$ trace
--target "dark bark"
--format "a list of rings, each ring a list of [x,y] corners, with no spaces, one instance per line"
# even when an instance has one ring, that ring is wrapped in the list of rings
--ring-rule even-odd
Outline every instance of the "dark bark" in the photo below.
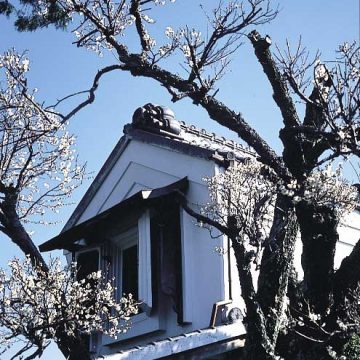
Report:
[[[258,134],[255,130],[250,127],[241,115],[234,112],[217,100],[211,97],[207,97],[199,103],[206,109],[206,110],[211,118],[220,124],[232,130],[238,134],[240,138],[253,148],[260,157],[260,161],[273,169],[282,179],[287,180],[290,178],[290,174],[282,160]]]
[[[319,104],[321,103],[319,91],[315,86],[309,98],[312,102],[306,103],[305,115],[303,123],[304,126],[312,127],[319,135],[315,137],[304,136],[303,145],[304,157],[305,157],[307,172],[310,172],[316,165],[320,156],[327,150],[331,148],[331,137],[335,135],[331,132],[329,136],[325,136],[324,132],[327,124],[324,114],[323,109]]]
[[[254,48],[255,54],[265,73],[273,89],[273,97],[281,112],[285,126],[296,126],[301,124],[297,114],[296,109],[287,87],[285,80],[279,71],[273,59],[269,48],[271,44],[271,40],[267,35],[264,39],[257,31],[253,31],[248,36]]]
[[[274,219],[269,238],[269,241],[265,244],[259,274],[257,295],[262,309],[267,320],[267,332],[271,340],[276,343],[279,330],[279,318],[282,314],[284,297],[286,296],[289,277],[291,273],[297,232],[298,227],[294,207],[289,198],[279,194],[275,206]]]
[[[275,356],[274,352],[275,344],[270,341],[266,329],[266,319],[262,310],[258,302],[257,295],[254,288],[251,270],[251,258],[247,252],[243,243],[243,239],[238,237],[239,231],[236,226],[236,219],[229,217],[228,230],[230,233],[230,237],[236,260],[237,267],[239,275],[240,285],[242,294],[246,307],[246,316],[245,321],[247,325],[246,346],[245,358],[248,360],[256,360],[260,359],[269,360],[274,360]]]
[[[288,267],[291,263],[292,254],[290,253],[293,246],[287,249],[285,245],[288,241],[288,232],[291,228],[294,208],[290,204],[288,199],[281,195],[277,198],[274,215],[274,220],[268,240],[265,245],[260,270],[258,282],[258,290],[259,300],[266,315],[269,312],[266,310],[274,306],[275,298],[280,283],[280,279],[284,270],[289,268]],[[282,260],[282,255],[285,251],[285,255],[290,255],[290,264],[288,264],[289,256],[285,256]]]
[[[267,334],[265,317],[257,300],[257,296],[253,287],[249,261],[245,255],[246,251],[243,245],[235,239],[232,239],[232,245],[234,250],[239,276],[242,295],[246,305],[246,317],[245,321],[247,326],[246,343],[246,360],[256,360],[260,359],[269,360],[274,360],[275,356],[274,351],[275,346],[270,340]]]
[[[349,290],[353,290],[359,285],[360,273],[360,241],[358,241],[352,251],[350,255],[344,258],[339,269],[336,272],[334,276],[334,299],[336,307],[342,304],[345,296]]]
[[[254,48],[254,51],[257,58],[273,89],[273,98],[281,112],[285,129],[296,127],[300,125],[300,121],[297,114],[296,108],[290,95],[287,86],[286,81],[279,71],[269,49],[271,42],[269,37],[262,38],[258,32],[253,31],[248,36]],[[286,131],[280,131],[280,138],[284,144],[283,159],[287,167],[296,178],[301,179],[304,177],[305,160],[304,160],[301,141],[298,137],[300,135],[293,133],[289,133]]]
[[[65,331],[64,330],[58,331],[56,335],[57,339],[56,338],[56,343],[59,349],[67,360],[91,360],[92,358],[89,352],[88,347],[85,340],[85,337],[79,335],[76,337],[66,335]]]
[[[47,271],[48,269],[47,265],[43,258],[38,249],[34,244],[27,232],[21,223],[18,215],[16,209],[18,194],[16,190],[12,187],[10,187],[2,190],[5,194],[5,199],[0,205],[0,213],[1,231],[7,235],[22,251],[25,255],[29,255],[34,266],[40,266],[43,270]]]
[[[330,304],[332,295],[332,283],[334,259],[336,244],[339,238],[337,230],[338,220],[333,210],[325,206],[319,206],[302,201],[297,205],[296,210],[298,220],[301,231],[301,236],[303,245],[302,260],[302,265],[304,272],[304,292],[315,312],[320,313],[324,313],[328,308]]]
[[[47,270],[47,265],[40,253],[38,249],[34,244],[26,231],[20,222],[16,218],[11,220],[11,225],[3,231],[21,250],[25,255],[29,255],[31,259],[34,266],[40,266],[43,270]]]

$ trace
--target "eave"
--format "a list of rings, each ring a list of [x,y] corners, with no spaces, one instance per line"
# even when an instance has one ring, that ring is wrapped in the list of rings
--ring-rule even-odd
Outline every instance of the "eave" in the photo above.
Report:
[[[125,217],[134,209],[143,209],[152,206],[161,199],[168,198],[173,198],[177,195],[179,191],[184,192],[187,190],[188,184],[187,176],[181,179],[164,187],[148,190],[140,191],[105,211],[88,220],[81,223],[61,233],[55,237],[45,242],[39,246],[41,252],[51,251],[57,249],[63,249],[71,251],[76,250],[76,242],[82,239],[91,238],[95,234],[104,233],[107,229],[109,224],[116,222],[120,218]]]

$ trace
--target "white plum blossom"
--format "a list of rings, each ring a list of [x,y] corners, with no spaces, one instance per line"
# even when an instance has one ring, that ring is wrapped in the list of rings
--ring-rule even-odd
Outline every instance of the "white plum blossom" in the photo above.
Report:
[[[79,46],[83,46],[101,56],[103,55],[103,50],[112,50],[114,47],[113,39],[119,36],[121,37],[125,35],[126,30],[134,25],[136,19],[131,10],[131,1],[125,1],[117,2],[109,0],[105,1],[99,0],[92,0],[88,1],[78,0],[71,1],[67,0],[60,0],[59,3],[66,12],[72,15],[72,21],[76,24],[78,19],[76,15],[79,15],[79,26],[75,26],[73,32],[76,37]],[[150,25],[156,22],[152,17],[145,13],[139,3],[139,13],[142,21]],[[156,43],[155,39],[151,37],[148,31],[144,28],[143,39],[148,44],[149,48],[155,47]],[[154,5],[165,5],[167,1],[152,0]],[[46,4],[39,1],[39,7],[45,13],[47,9]],[[170,3],[176,2],[173,0],[169,0]],[[109,31],[104,31],[104,29],[109,29]]]
[[[341,166],[338,166],[334,171],[330,163],[324,169],[313,172],[307,178],[304,187],[302,198],[306,201],[310,201],[320,206],[326,206],[336,210],[338,216],[342,216],[354,210],[354,209],[359,203],[358,190],[342,177]]]
[[[60,207],[67,202],[73,190],[82,183],[85,172],[84,167],[79,165],[75,156],[74,144],[75,138],[66,129],[66,124],[62,124],[62,119],[51,109],[46,108],[34,99],[36,91],[28,89],[26,76],[29,69],[29,61],[27,57],[12,50],[0,56],[0,191],[5,197],[12,192],[16,195],[16,208],[19,218],[24,221],[43,222],[38,216],[42,216],[48,208],[56,213]]]
[[[48,1],[40,0],[32,1],[31,5],[22,7],[22,16],[34,17],[46,25],[53,22],[59,27],[68,26],[76,37],[75,44],[94,52],[100,56],[104,55],[105,50],[111,51],[120,62],[125,64],[129,61],[148,66],[152,66],[167,58],[170,54],[178,57],[180,67],[191,80],[208,91],[214,87],[214,83],[221,78],[230,62],[230,57],[240,45],[238,40],[244,36],[244,27],[266,23],[274,18],[277,13],[268,6],[260,7],[265,0],[253,2],[249,1],[245,4],[232,1],[221,3],[208,16],[208,29],[202,33],[197,29],[185,27],[176,30],[165,24],[165,36],[154,38],[151,33],[150,26],[156,23],[156,18],[161,12],[159,7],[172,4],[176,0],[155,0],[137,1],[125,0],[118,2],[111,0],[57,0],[55,5],[58,9],[55,20],[50,16],[54,11]],[[133,39],[134,34],[141,41],[137,43],[125,41],[128,35]],[[30,29],[35,26],[29,22],[25,27]],[[207,12],[204,6],[203,10]]]
[[[16,341],[20,339],[25,341],[24,351],[28,350],[26,346],[30,345],[38,349],[40,356],[51,340],[56,340],[59,335],[65,333],[68,337],[73,337],[77,334],[89,334],[100,332],[115,337],[119,334],[127,331],[130,325],[130,317],[138,312],[138,305],[130,295],[122,297],[119,301],[115,301],[115,290],[111,280],[107,281],[101,271],[92,273],[79,282],[76,278],[76,262],[63,269],[59,259],[51,260],[48,273],[33,266],[29,257],[22,261],[15,259],[9,262],[10,271],[0,270],[0,342],[3,352]]]
[[[229,167],[226,171],[204,179],[207,184],[209,190],[210,202],[202,208],[202,213],[207,216],[215,220],[223,226],[227,226],[228,216],[234,216],[237,222],[237,226],[245,237],[253,244],[264,241],[268,234],[271,224],[271,216],[274,204],[276,191],[276,186],[261,173],[266,167],[254,159],[248,159],[247,161],[238,163],[234,166]]]
[[[168,26],[170,27],[166,27],[165,32],[166,37],[171,38],[169,39],[173,38],[173,37],[175,33],[172,27]]]
[[[150,24],[154,24],[155,22],[155,20],[150,17],[149,16],[145,14],[146,15],[142,15],[142,19],[146,22]]]
[[[204,179],[209,189],[210,202],[201,208],[203,214],[226,227],[229,216],[234,216],[237,222],[237,227],[241,232],[241,236],[246,238],[252,244],[261,244],[267,237],[271,228],[274,205],[277,194],[285,195],[296,204],[302,201],[315,203],[319,206],[326,206],[336,211],[337,216],[341,217],[350,212],[359,204],[358,190],[342,177],[341,166],[338,166],[336,170],[332,170],[331,164],[322,169],[315,171],[309,175],[303,184],[299,184],[296,179],[291,179],[287,183],[273,176],[270,182],[269,176],[264,176],[264,170],[271,171],[257,160],[253,159],[238,163],[234,166],[229,167],[226,171]]]

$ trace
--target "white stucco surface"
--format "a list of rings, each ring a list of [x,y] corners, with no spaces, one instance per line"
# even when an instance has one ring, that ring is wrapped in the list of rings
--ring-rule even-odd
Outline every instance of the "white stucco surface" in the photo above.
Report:
[[[143,313],[135,317],[130,331],[117,340],[103,337],[103,342],[97,344],[99,353],[104,355],[113,353],[123,348],[122,340],[127,340],[125,348],[137,345],[141,345],[201,329],[205,329],[209,326],[212,309],[214,304],[221,301],[241,298],[241,293],[235,258],[232,250],[225,236],[212,238],[207,230],[196,226],[194,219],[181,209],[181,236],[183,303],[183,325],[177,324],[177,316],[169,300],[162,302],[156,314],[151,315]],[[127,145],[79,218],[78,224],[108,209],[142,190],[164,187],[186,176],[189,182],[187,197],[188,203],[197,210],[208,201],[208,192],[202,178],[223,170],[214,161],[186,154],[164,146],[139,141],[132,139]],[[353,212],[339,226],[340,241],[337,246],[335,267],[339,266],[343,257],[349,254],[353,246],[360,237],[360,212]],[[299,240],[296,247],[294,261],[300,277],[302,277],[301,262],[301,241]],[[215,247],[223,247],[225,251],[223,255],[214,251]],[[243,307],[242,301],[235,301],[232,306]],[[164,345],[164,351],[171,351],[171,345]],[[107,358],[121,359],[126,357],[112,356]],[[148,347],[144,354],[152,349]]]
[[[98,344],[100,353],[107,354],[111,353],[121,346],[120,340],[129,340],[133,336],[143,335],[143,342],[179,335],[179,334],[205,328],[209,326],[213,304],[229,296],[225,292],[225,278],[224,257],[214,251],[215,246],[223,246],[223,236],[211,240],[208,230],[196,226],[194,219],[185,212],[181,210],[182,267],[183,299],[184,325],[178,325],[177,316],[169,301],[165,302],[154,316],[148,317],[144,314],[135,316],[131,330],[116,341],[103,337],[103,346]],[[205,175],[213,175],[216,167],[215,162],[189,155],[156,145],[131,140],[80,217],[78,224],[108,209],[141,190],[159,188],[170,184],[186,176],[190,182],[187,197],[189,204],[195,208],[206,203],[208,199],[207,189],[202,179]],[[141,338],[137,337],[137,343],[142,342]],[[161,330],[161,335],[155,332]],[[112,348],[107,347],[110,343]]]

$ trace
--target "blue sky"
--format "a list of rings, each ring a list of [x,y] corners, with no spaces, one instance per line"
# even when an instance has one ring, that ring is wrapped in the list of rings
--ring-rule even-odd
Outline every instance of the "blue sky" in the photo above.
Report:
[[[149,102],[156,103],[171,107],[179,119],[223,136],[237,140],[236,136],[213,122],[202,109],[185,100],[172,104],[167,92],[151,79],[133,78],[128,73],[111,73],[102,81],[94,104],[84,110],[71,121],[70,127],[77,137],[77,152],[81,159],[87,162],[89,171],[96,173],[122,134],[122,127],[131,120],[132,114],[137,107]],[[0,18],[0,51],[3,52],[9,48],[14,47],[19,51],[27,50],[31,61],[30,86],[39,88],[39,97],[48,104],[54,103],[57,99],[74,92],[88,88],[97,69],[116,61],[110,53],[102,58],[84,49],[79,49],[72,45],[73,35],[66,32],[50,29],[29,33],[17,33],[13,28],[11,20]],[[286,38],[295,45],[300,36],[310,52],[314,55],[317,49],[321,50],[323,60],[334,59],[334,50],[345,41],[359,41],[359,0],[279,0],[279,6],[281,11],[276,19],[270,24],[257,28],[263,34],[269,34],[273,40],[280,48],[284,48]],[[280,153],[281,147],[277,137],[281,124],[280,114],[273,102],[271,90],[246,38],[244,44],[233,57],[230,71],[219,84],[218,98],[231,108],[241,112],[247,121]],[[198,28],[204,24],[204,17],[198,5],[199,1],[189,0],[177,0],[175,4],[156,10],[160,13],[158,23],[148,29],[154,34],[161,34],[167,25],[175,27],[187,24]],[[14,256],[21,256],[20,252],[5,236],[0,234],[2,244],[0,256],[0,266],[6,266],[7,261]],[[39,244],[61,231],[62,224],[45,228],[39,227],[35,228],[34,241]],[[65,222],[76,205],[62,209],[57,220]],[[75,205],[89,186],[89,181],[73,195]],[[54,349],[43,358],[61,358]],[[216,0],[202,0],[207,7],[218,4]],[[174,62],[169,61],[167,67],[178,67],[178,61]],[[133,44],[134,38],[129,36],[129,46]]]

